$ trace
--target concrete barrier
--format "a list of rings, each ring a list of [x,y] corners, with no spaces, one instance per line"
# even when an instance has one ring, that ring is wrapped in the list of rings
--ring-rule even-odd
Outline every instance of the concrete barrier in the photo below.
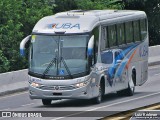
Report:
[[[160,64],[160,45],[155,46],[149,47],[149,58],[148,63],[149,61],[149,66],[158,65]]]
[[[10,72],[0,74],[0,84],[3,85],[7,85],[11,83],[20,82],[29,80],[28,79],[28,70],[26,69],[24,70],[22,70]]]
[[[11,94],[24,91],[28,90],[28,70],[26,69],[24,70],[22,70],[10,72],[0,74],[0,96]]]
[[[158,46],[153,46],[149,47],[149,57],[151,57],[160,56],[160,45],[156,45]]]

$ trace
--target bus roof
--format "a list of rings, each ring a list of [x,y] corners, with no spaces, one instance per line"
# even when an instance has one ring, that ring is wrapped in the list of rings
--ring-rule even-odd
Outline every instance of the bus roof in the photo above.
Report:
[[[58,13],[54,15],[45,17],[38,21],[33,30],[33,33],[45,33],[49,34],[62,33],[68,34],[77,33],[86,33],[92,31],[96,26],[101,24],[106,25],[108,25],[113,24],[118,22],[118,23],[126,21],[130,21],[133,20],[146,18],[146,16],[145,12],[141,11],[122,10],[91,10],[87,11],[79,10],[73,10],[71,11],[70,11]]]

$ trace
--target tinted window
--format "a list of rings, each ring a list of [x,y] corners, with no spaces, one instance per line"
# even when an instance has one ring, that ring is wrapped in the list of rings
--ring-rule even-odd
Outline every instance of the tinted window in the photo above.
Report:
[[[117,45],[116,38],[116,29],[115,25],[111,25],[113,26],[108,26],[108,32],[107,36],[108,34],[109,45],[110,47],[115,46]]]
[[[134,41],[140,41],[140,28],[139,21],[135,21],[133,22],[134,28]]]
[[[108,48],[109,46],[108,38],[108,34],[107,27],[104,28],[105,34],[105,48]]]
[[[95,46],[95,51],[97,54],[98,50],[98,46],[99,36],[99,28],[97,26],[92,32],[93,36],[94,34]]]
[[[144,40],[147,36],[147,31],[146,20],[144,19],[142,20],[140,20],[140,24],[141,34],[141,40]]]
[[[129,43],[133,42],[133,27],[132,22],[127,22],[126,24],[125,22],[125,26],[126,36],[126,42]]]
[[[94,45],[94,49],[93,60],[93,64],[96,63],[97,59],[98,48],[99,34],[99,27],[96,27],[92,32],[92,33],[94,36],[94,42],[95,40]]]
[[[118,24],[117,27],[117,36],[118,44],[120,45],[125,44],[125,40],[124,29],[124,24]]]
[[[108,64],[112,64],[113,60],[113,53],[110,51],[106,52],[101,53],[101,57],[102,63]]]
[[[103,26],[101,30],[101,42],[100,47],[101,51],[103,51],[110,46],[108,44],[107,31],[107,27],[105,26]]]

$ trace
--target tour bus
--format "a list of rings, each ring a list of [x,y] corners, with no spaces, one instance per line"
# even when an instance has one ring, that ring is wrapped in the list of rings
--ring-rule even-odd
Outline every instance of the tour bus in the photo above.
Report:
[[[25,45],[30,43],[29,52],[29,95],[31,99],[41,99],[44,106],[45,105],[51,105],[52,100],[69,99],[93,99],[96,103],[100,103],[105,94],[116,92],[120,95],[125,95],[132,96],[135,90],[135,86],[140,86],[146,82],[148,78],[148,27],[146,14],[142,11],[120,10],[91,10],[87,11],[79,10],[73,10],[71,11],[63,12],[50,16],[45,17],[38,21],[33,30],[32,34],[23,39],[20,45],[20,52],[23,57],[25,54]]]

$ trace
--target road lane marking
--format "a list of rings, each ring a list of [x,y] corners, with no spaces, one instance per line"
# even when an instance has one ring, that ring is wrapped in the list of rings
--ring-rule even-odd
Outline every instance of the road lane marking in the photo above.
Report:
[[[1,111],[7,111],[11,108],[8,108],[0,110]]]
[[[150,67],[148,67],[149,70],[156,69],[160,68],[159,64],[158,66]]]
[[[34,103],[31,103],[27,104],[21,105],[22,107],[29,106],[33,104],[36,104]]]
[[[156,93],[151,94],[139,97],[131,99],[130,99],[123,101],[111,104],[108,105],[95,108],[83,111],[84,112],[79,112],[68,115],[65,116],[52,119],[50,120],[56,120],[63,119],[64,118],[73,116],[87,112],[96,110],[109,107],[120,104],[125,103],[136,100],[148,97],[153,96],[159,94],[160,94],[160,92],[156,92]]]
[[[29,106],[34,104],[36,103],[31,103],[22,105],[20,106],[23,107]],[[12,109],[10,108],[6,108],[8,109],[4,109],[0,110],[1,111],[6,111]]]
[[[156,73],[158,74],[154,74],[154,76],[159,76],[160,74],[160,73]]]
[[[16,93],[11,95],[3,96],[1,97],[0,95],[0,101],[2,99],[11,97],[24,94],[27,93],[28,93],[28,91],[24,91],[26,92]]]

